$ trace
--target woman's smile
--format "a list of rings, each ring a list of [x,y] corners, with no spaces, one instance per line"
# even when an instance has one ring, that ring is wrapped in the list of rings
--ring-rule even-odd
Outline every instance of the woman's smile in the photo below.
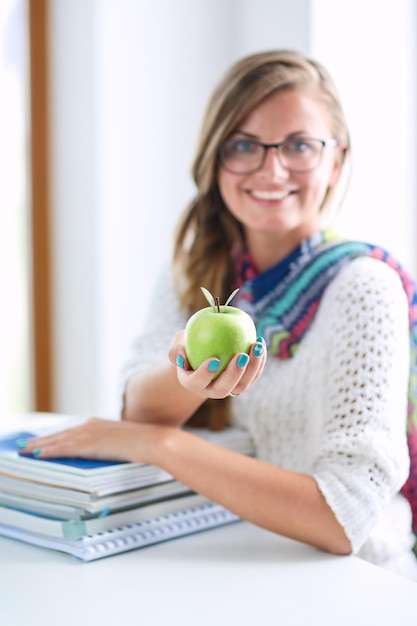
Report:
[[[269,190],[251,189],[247,191],[250,196],[256,200],[272,202],[281,201],[287,198],[292,192],[283,189],[281,190]]]

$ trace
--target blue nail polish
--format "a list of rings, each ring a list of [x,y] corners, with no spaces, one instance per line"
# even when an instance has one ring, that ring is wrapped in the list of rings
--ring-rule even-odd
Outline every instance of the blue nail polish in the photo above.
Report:
[[[249,360],[249,355],[245,354],[242,354],[238,357],[237,364],[239,368],[244,368],[247,364]]]
[[[16,445],[18,448],[23,450],[24,449],[27,447],[27,440],[25,439],[19,439],[16,441]]]
[[[32,454],[35,456],[37,456],[41,454],[41,449],[36,449],[32,451]]]
[[[208,366],[208,370],[213,373],[214,372],[217,370],[220,365],[220,360],[218,359],[213,359],[209,362]]]
[[[254,356],[259,357],[262,355],[263,349],[263,343],[256,343],[253,349],[253,352]]]
[[[264,344],[265,342],[264,338],[261,336],[259,336],[256,338],[256,342]]]
[[[181,355],[177,355],[176,359],[176,363],[179,368],[184,369],[185,360],[183,356]]]

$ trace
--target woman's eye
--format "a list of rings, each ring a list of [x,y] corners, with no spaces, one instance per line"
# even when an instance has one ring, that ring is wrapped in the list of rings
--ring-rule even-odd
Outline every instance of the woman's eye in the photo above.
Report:
[[[235,140],[233,143],[233,148],[234,152],[239,153],[248,153],[253,152],[256,148],[256,144],[250,141],[246,140]]]
[[[286,150],[290,152],[305,152],[311,149],[310,145],[307,141],[303,140],[291,140],[291,141],[285,143]]]

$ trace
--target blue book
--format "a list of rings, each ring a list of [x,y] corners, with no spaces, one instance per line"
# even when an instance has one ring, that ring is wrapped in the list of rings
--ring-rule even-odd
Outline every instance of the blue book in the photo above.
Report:
[[[10,434],[4,437],[0,438],[0,455],[4,455],[14,459],[17,456],[38,461],[57,464],[85,470],[91,470],[106,467],[110,467],[123,464],[123,462],[76,458],[57,458],[39,459],[38,457],[25,455],[18,447],[18,441],[24,439],[28,440],[36,437],[36,434],[22,431]]]

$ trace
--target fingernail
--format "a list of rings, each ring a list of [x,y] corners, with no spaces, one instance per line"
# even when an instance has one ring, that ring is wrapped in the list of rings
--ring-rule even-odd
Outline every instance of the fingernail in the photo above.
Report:
[[[249,360],[249,355],[245,354],[242,354],[238,357],[237,364],[239,368],[244,368],[247,364]]]
[[[218,368],[220,365],[220,360],[218,359],[213,359],[209,362],[208,366],[208,370],[211,372],[215,372]]]
[[[176,363],[179,368],[184,369],[185,360],[183,356],[181,355],[177,355],[176,359]]]
[[[37,456],[41,454],[41,449],[36,449],[32,451],[32,454],[35,456]]]
[[[263,351],[263,343],[256,343],[253,349],[253,352],[254,356],[259,357],[260,357]]]
[[[18,439],[16,442],[16,446],[20,449],[25,449],[27,446],[27,440],[25,439]]]
[[[265,339],[261,336],[259,336],[256,338],[256,342],[262,343],[263,344],[265,343]]]

